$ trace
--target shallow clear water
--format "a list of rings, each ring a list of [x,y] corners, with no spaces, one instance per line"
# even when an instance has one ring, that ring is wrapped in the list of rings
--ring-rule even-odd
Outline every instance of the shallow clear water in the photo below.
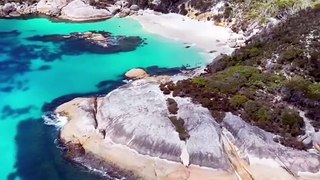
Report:
[[[167,68],[178,68],[183,66],[196,67],[204,65],[205,61],[199,50],[191,48],[185,48],[183,44],[169,40],[144,32],[141,26],[136,21],[129,19],[112,19],[108,21],[82,24],[72,23],[52,22],[46,19],[37,18],[25,20],[0,20],[0,68],[0,179],[100,179],[99,177],[88,172],[84,169],[71,164],[62,158],[61,154],[53,142],[57,135],[56,131],[52,128],[44,125],[41,117],[45,111],[62,102],[77,96],[108,92],[121,84],[123,79],[123,74],[128,70],[135,67],[147,68],[153,66],[159,67],[151,69],[151,73],[164,71],[169,72]],[[25,38],[36,35],[59,34],[68,34],[72,32],[84,32],[89,30],[101,30],[109,32],[115,35],[138,36],[145,38],[146,44],[133,51],[111,54],[96,54],[84,53],[68,56],[66,52],[59,52],[60,59],[50,55],[58,51],[55,43],[33,42]],[[55,103],[47,104],[55,100]]]

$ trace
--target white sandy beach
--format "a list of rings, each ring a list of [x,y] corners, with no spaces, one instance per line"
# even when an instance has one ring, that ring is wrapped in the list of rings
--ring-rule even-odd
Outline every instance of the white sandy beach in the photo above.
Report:
[[[235,48],[231,48],[228,44],[228,41],[232,34],[234,34],[231,29],[214,25],[214,23],[210,21],[197,21],[181,15],[172,13],[166,14],[155,14],[154,11],[147,10],[140,12],[144,15],[139,15],[129,16],[139,22],[147,32],[153,33],[168,38],[183,42],[187,45],[195,46],[201,49],[205,52],[210,53],[210,57],[215,57],[221,53],[226,54],[231,54]]]

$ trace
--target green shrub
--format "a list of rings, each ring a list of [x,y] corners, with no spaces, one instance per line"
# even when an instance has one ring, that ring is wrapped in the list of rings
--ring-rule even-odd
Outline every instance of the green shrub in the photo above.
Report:
[[[291,90],[298,91],[302,92],[306,94],[308,92],[308,88],[311,83],[311,82],[299,76],[296,76],[294,77],[288,81],[285,82],[284,86],[290,89]]]
[[[293,47],[289,47],[283,54],[281,61],[282,63],[288,61],[290,62],[302,56],[303,54],[303,50]]]
[[[282,8],[286,8],[293,7],[295,3],[296,3],[300,0],[275,0],[275,3],[277,7]]]
[[[172,114],[177,114],[178,110],[179,110],[178,106],[175,100],[171,98],[168,98],[167,101],[167,105],[168,111]]]
[[[255,57],[261,55],[263,52],[261,48],[253,47],[252,48],[244,49],[244,52],[246,52],[249,58]]]
[[[190,136],[184,127],[185,122],[184,121],[182,118],[178,118],[175,116],[170,116],[169,118],[172,123],[174,126],[179,135],[180,140],[184,140],[183,141],[187,140]]]
[[[250,100],[246,102],[244,106],[244,108],[246,112],[246,114],[247,112],[249,116],[251,116],[256,112],[258,111],[261,105],[261,104],[255,101],[251,100]]]
[[[291,90],[301,92],[305,95],[306,98],[309,98],[315,100],[319,100],[320,98],[320,84],[318,83],[313,83],[310,81],[299,76],[295,76],[295,77],[285,83],[284,82],[284,87],[286,87],[290,89]]]
[[[307,96],[312,99],[317,100],[319,100],[320,98],[320,84],[318,83],[313,83],[309,85],[308,88]]]
[[[297,127],[302,127],[304,123],[303,120],[298,113],[292,110],[286,110],[281,114],[281,118],[283,125],[289,126],[290,128]]]
[[[320,9],[320,3],[316,3],[313,7],[315,8],[313,9]]]
[[[237,95],[233,96],[230,100],[230,105],[233,107],[239,107],[244,105],[244,103],[245,103],[249,100],[246,96],[242,95]]]
[[[203,87],[207,84],[207,80],[201,77],[196,77],[192,79],[192,83],[200,87]]]
[[[261,107],[260,107],[258,111],[257,111],[255,115],[256,115],[257,120],[259,124],[264,124],[264,123],[273,119],[273,117],[272,113],[267,107],[263,106]]]
[[[229,68],[215,74],[212,77],[208,78],[208,84],[205,86],[211,91],[217,91],[222,93],[233,94],[237,92],[241,87],[245,86],[249,79],[254,74],[259,73],[259,70],[254,67],[246,66],[234,66]]]

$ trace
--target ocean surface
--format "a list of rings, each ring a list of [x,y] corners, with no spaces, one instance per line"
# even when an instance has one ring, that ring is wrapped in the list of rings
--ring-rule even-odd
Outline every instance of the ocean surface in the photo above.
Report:
[[[34,18],[25,20],[0,20],[0,180],[10,179],[43,180],[86,180],[101,179],[101,177],[82,167],[76,165],[64,159],[55,141],[58,132],[54,127],[45,125],[42,117],[45,112],[51,110],[59,104],[78,96],[84,96],[104,94],[124,83],[123,74],[132,68],[139,67],[147,69],[152,74],[175,73],[183,67],[192,68],[202,66],[206,63],[206,59],[201,51],[192,47],[188,47],[184,44],[167,39],[145,32],[139,23],[130,19],[113,19],[101,22],[79,23],[54,22],[43,18]],[[73,32],[84,32],[93,30],[109,32],[113,35],[130,36],[138,36],[144,40],[143,44],[130,51],[104,54],[84,51],[81,42],[62,47],[63,42],[47,41],[31,41],[30,37],[56,34],[67,35]]]

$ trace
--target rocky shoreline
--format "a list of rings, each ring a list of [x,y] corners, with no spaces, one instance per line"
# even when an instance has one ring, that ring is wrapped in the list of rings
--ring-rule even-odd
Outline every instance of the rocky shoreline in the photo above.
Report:
[[[114,165],[126,172],[130,172],[142,179],[177,179],[181,178],[198,179],[213,179],[207,177],[214,177],[218,179],[235,179],[239,176],[244,179],[312,179],[320,177],[319,171],[320,165],[318,155],[305,151],[300,151],[285,147],[273,141],[274,135],[246,123],[239,117],[228,113],[221,123],[213,118],[207,109],[193,103],[187,98],[174,97],[163,94],[159,87],[159,83],[174,80],[167,77],[148,77],[144,79],[135,81],[109,93],[106,97],[90,98],[78,98],[60,106],[55,111],[60,118],[68,118],[68,123],[62,127],[60,137],[63,142],[73,150],[75,144],[83,150],[80,156],[84,156],[88,153],[108,164]],[[181,141],[178,129],[173,126],[174,121],[170,120],[174,116],[182,120],[184,129],[190,136]],[[166,102],[168,98],[174,99],[177,104],[176,112],[169,110]],[[76,155],[72,158],[78,158],[77,153],[70,153]],[[271,177],[269,171],[273,172]]]
[[[132,0],[25,0],[7,0],[0,2],[0,17],[5,18],[14,18],[26,16],[38,16],[44,15],[61,19],[78,22],[89,21],[102,20],[114,17],[123,17],[135,14],[139,14],[139,10],[144,10],[148,9],[163,13],[176,13],[200,21],[210,21],[220,26],[229,27],[235,32],[244,34],[244,36],[249,37],[264,27],[272,26],[280,21],[284,20],[288,17],[297,12],[308,7],[316,7],[320,2],[312,0],[284,1],[272,0],[265,2],[256,1],[248,3],[244,1],[214,0],[213,1],[199,0],[174,1],[158,0],[157,1],[143,0],[138,1]]]

